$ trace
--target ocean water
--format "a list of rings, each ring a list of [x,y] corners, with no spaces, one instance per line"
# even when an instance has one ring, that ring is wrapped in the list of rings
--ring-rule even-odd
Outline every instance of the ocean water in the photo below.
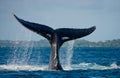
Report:
[[[65,71],[54,71],[48,70],[49,61],[51,50],[51,48],[49,47],[20,47],[14,46],[12,47],[0,47],[0,78],[120,78],[120,48],[107,47],[68,47],[66,48],[62,47],[59,52],[61,65],[63,66],[64,70]]]

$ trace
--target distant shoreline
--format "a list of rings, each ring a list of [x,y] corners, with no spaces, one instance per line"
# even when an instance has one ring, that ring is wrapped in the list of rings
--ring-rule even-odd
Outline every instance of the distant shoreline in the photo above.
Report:
[[[0,40],[0,47],[12,47],[16,46],[20,47],[21,46],[26,47],[24,46],[34,47],[32,46],[37,47],[50,47],[50,46],[49,42],[45,39],[44,40],[36,41],[18,41],[4,40]],[[115,39],[113,40],[107,40],[103,42],[104,41],[94,42],[93,42],[85,40],[75,40],[74,47],[120,47],[120,39]],[[66,43],[62,46],[65,47],[67,46],[67,43]]]

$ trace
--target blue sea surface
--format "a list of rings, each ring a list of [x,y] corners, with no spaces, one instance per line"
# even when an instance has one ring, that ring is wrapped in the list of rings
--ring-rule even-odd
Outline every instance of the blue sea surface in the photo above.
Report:
[[[108,47],[76,47],[72,48],[72,51],[74,52],[68,52],[69,50],[69,48],[65,48],[63,47],[61,48],[59,53],[60,59],[61,64],[64,69],[64,71],[56,71],[48,70],[50,54],[51,52],[51,48],[49,47],[20,47],[15,46],[11,47],[0,47],[0,78],[120,78],[120,48]],[[70,56],[72,57],[69,57]]]

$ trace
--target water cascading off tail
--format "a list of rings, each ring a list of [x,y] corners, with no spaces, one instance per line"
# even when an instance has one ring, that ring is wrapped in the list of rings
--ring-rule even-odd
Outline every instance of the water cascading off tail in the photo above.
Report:
[[[67,69],[71,69],[71,65],[72,59],[71,61],[73,54],[73,50],[75,41],[74,40],[67,42],[68,47],[67,45],[66,49],[66,64],[65,68]]]
[[[23,44],[26,44],[24,46],[19,46],[19,41],[17,41],[15,42],[15,46],[13,46],[13,50],[12,50],[11,54],[7,62],[8,65],[28,65],[29,64],[29,61],[32,53],[32,48],[33,48],[34,43],[30,43],[31,40],[32,34],[29,32],[29,33],[25,32],[26,37],[28,37],[29,40],[26,42],[23,43]],[[18,46],[16,44],[18,44]],[[18,46],[19,46],[19,47]]]

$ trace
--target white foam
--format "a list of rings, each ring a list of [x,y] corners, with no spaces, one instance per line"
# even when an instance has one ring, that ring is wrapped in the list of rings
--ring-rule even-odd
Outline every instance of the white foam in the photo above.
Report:
[[[109,66],[105,66],[94,63],[80,63],[77,68],[77,69],[81,69],[85,70],[90,69],[101,70],[114,69],[120,69],[120,65],[119,67],[116,63],[113,63]],[[73,65],[73,67],[74,67],[74,66]]]
[[[63,69],[66,70],[72,70],[74,69],[70,66],[64,66]]]
[[[98,70],[103,70],[116,69],[120,69],[120,66],[119,66],[115,63],[110,64],[112,65],[106,66],[94,63],[88,63],[82,62],[84,63],[76,64],[72,64],[71,67],[67,66],[63,66],[64,70],[87,70],[91,69]]]
[[[0,69],[7,70],[13,70],[17,71],[21,70],[34,71],[43,70],[47,70],[47,66],[36,66],[24,65],[0,65]]]
[[[79,64],[72,64],[71,67],[67,66],[63,66],[63,69],[66,70],[86,70],[91,69],[98,70],[102,70],[115,69],[120,69],[120,65],[119,67],[116,63],[112,63],[111,65],[107,66],[100,65],[95,63],[81,63]],[[48,65],[35,66],[29,65],[0,65],[0,70],[12,70],[17,71],[22,70],[29,71],[33,71],[46,70],[44,71],[48,70]]]

